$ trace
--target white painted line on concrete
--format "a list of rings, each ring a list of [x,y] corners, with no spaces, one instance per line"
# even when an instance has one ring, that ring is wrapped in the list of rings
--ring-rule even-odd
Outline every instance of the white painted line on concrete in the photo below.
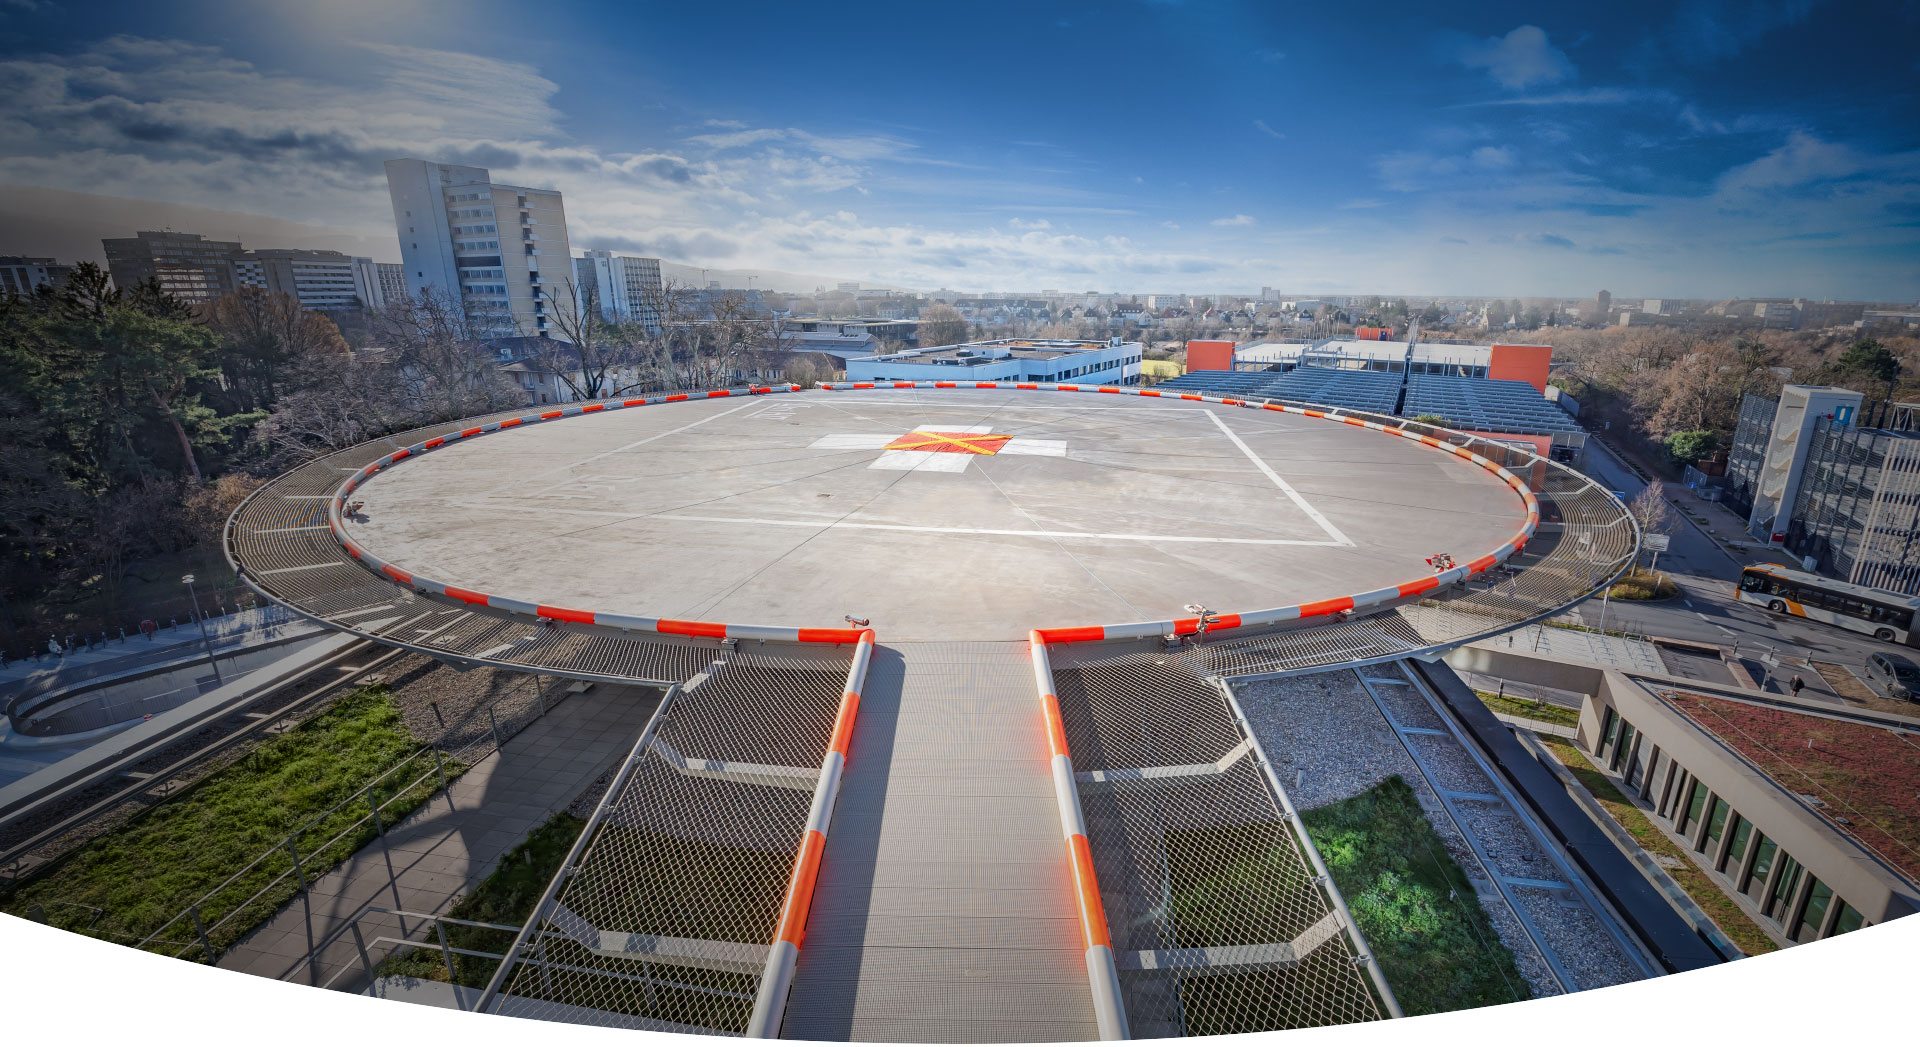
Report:
[[[1015,437],[1003,445],[996,453],[1001,454],[1058,457],[1066,457],[1067,445],[1065,441],[1045,440],[1020,437]]]
[[[565,470],[571,470],[613,455],[625,452],[662,438],[680,433],[733,413],[761,405],[750,401],[717,413],[703,417],[680,427],[655,434],[605,452],[588,457],[561,467]],[[543,493],[566,485],[563,483],[536,493]]]
[[[899,438],[899,434],[890,435],[880,434],[831,434],[820,438],[808,445],[810,449],[843,450],[882,449]]]
[[[1352,547],[1356,544],[1347,537],[1260,458],[1212,411],[1205,412],[1222,433],[1302,511],[1326,532],[1336,545]]]
[[[329,529],[327,525],[311,525],[313,526],[291,527],[262,530],[251,532],[255,534],[268,534],[291,533],[314,531],[323,531]]]
[[[841,528],[926,533],[992,535],[1024,537],[1156,542],[1326,547],[1343,544],[1331,541],[1237,538],[1209,536],[1193,536],[953,527],[762,518],[744,518],[683,515],[660,515],[635,518],[668,521],[747,524],[777,526],[837,529]],[[945,455],[963,459],[971,456]]]
[[[1714,626],[1725,634],[1731,637],[1737,636],[1737,634],[1732,630],[1720,625]]]
[[[867,468],[879,470],[960,473],[965,471],[970,459],[978,456],[966,453],[913,450],[886,450]]]

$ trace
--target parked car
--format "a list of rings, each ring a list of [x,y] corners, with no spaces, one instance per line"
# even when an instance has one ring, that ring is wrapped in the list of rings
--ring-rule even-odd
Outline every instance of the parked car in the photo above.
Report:
[[[1916,693],[1920,693],[1920,667],[1898,654],[1876,653],[1869,657],[1865,666],[1865,680],[1872,689],[1891,698],[1914,701]]]

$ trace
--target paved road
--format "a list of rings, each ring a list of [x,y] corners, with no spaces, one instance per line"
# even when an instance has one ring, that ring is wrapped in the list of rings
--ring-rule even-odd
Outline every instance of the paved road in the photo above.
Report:
[[[1775,648],[1786,658],[1813,658],[1859,667],[1874,650],[1905,650],[1875,641],[1869,637],[1817,623],[1779,617],[1753,605],[1735,603],[1734,590],[1740,569],[1748,563],[1780,559],[1757,549],[1744,559],[1726,551],[1693,522],[1676,511],[1677,523],[1669,551],[1659,557],[1659,567],[1680,586],[1680,597],[1656,604],[1632,604],[1611,600],[1605,610],[1606,628],[1734,646],[1743,654]],[[1586,463],[1588,474],[1633,499],[1646,485],[1602,445],[1590,442]],[[1678,484],[1665,484],[1669,497],[1707,517],[1718,534],[1739,533],[1740,521],[1729,509],[1697,498]],[[1598,626],[1603,612],[1601,601],[1591,600],[1578,609],[1584,623]]]

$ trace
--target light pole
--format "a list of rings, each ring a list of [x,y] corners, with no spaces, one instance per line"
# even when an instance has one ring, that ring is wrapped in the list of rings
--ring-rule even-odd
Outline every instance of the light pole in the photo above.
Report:
[[[204,645],[209,657],[209,663],[215,672],[217,685],[224,683],[219,670],[204,622],[204,618],[197,603],[197,594],[194,589],[195,576],[190,573],[182,576],[182,582],[188,587],[194,610],[195,617],[198,622]]]

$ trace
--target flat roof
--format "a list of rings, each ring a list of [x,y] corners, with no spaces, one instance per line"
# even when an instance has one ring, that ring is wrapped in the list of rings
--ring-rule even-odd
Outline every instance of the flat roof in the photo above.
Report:
[[[1920,733],[1912,729],[1790,710],[1779,705],[1674,690],[1660,695],[1698,727],[1724,743],[1786,791],[1803,797],[1822,819],[1916,883],[1920,881]]]
[[[555,605],[664,618],[817,627],[863,617],[894,640],[1023,640],[1034,627],[1173,619],[1194,602],[1222,611],[1256,610],[1394,586],[1426,570],[1425,557],[1443,551],[1465,560],[1506,544],[1526,514],[1516,494],[1475,464],[1396,437],[1314,419],[1193,402],[997,390],[865,390],[743,400],[699,400],[582,416],[450,445],[378,473],[354,492],[365,505],[346,533],[378,558],[464,588]]]

